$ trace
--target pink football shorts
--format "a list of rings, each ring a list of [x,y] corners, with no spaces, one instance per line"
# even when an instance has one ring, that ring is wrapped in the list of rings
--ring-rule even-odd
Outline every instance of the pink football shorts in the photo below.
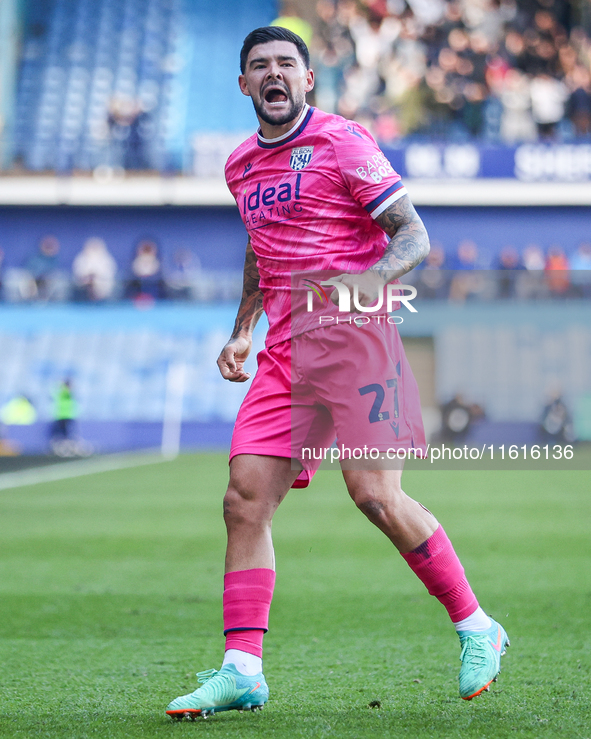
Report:
[[[396,326],[383,320],[358,325],[352,322],[323,326],[261,351],[257,356],[258,370],[238,414],[231,443],[230,460],[239,453],[284,457],[298,460],[304,468],[292,487],[306,487],[323,459],[336,459],[330,450],[336,441],[340,459],[358,459],[357,454],[392,454],[393,450],[412,449],[425,451],[425,443],[418,388],[405,354]]]

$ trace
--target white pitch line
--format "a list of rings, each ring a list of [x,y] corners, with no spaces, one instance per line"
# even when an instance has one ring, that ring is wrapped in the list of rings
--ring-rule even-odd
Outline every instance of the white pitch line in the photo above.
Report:
[[[0,490],[8,489],[77,477],[86,475],[163,462],[168,461],[158,454],[113,454],[98,458],[79,460],[49,465],[45,467],[8,472],[0,474]]]

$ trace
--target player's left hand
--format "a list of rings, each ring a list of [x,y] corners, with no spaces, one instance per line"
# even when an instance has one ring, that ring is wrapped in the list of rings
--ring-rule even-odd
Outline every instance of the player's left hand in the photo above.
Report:
[[[368,307],[375,305],[384,286],[383,278],[376,272],[369,270],[359,274],[344,274],[332,279],[346,285],[349,290],[351,297],[351,312],[361,313],[355,306],[353,298],[355,289],[357,289],[359,304],[363,307]],[[339,304],[338,292],[335,288],[330,296],[331,300],[335,305]]]

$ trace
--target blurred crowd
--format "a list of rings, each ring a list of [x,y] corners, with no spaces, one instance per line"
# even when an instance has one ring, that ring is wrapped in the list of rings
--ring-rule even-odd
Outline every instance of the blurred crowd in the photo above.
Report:
[[[45,235],[38,246],[21,266],[2,269],[3,253],[0,249],[0,297],[7,302],[58,302],[69,301],[95,303],[123,300],[130,300],[147,307],[158,300],[192,300],[200,302],[235,300],[242,294],[242,274],[219,270],[215,271],[202,269],[198,258],[189,248],[181,247],[174,250],[170,260],[164,260],[157,242],[150,238],[141,238],[134,247],[131,258],[127,264],[122,259],[116,260],[103,239],[98,237],[88,238],[69,266],[61,256],[59,240],[54,235]]]
[[[497,256],[492,257],[478,248],[477,244],[470,240],[463,240],[459,244],[455,253],[447,253],[438,242],[432,243],[430,253],[422,264],[404,279],[417,288],[418,297],[425,299],[448,299],[455,302],[462,302],[472,299],[490,300],[503,299],[533,300],[548,299],[591,299],[591,242],[582,242],[569,259],[559,244],[553,244],[546,252],[537,244],[528,244],[522,252],[511,245],[504,246]]]
[[[148,306],[156,301],[167,300],[204,302],[237,301],[242,293],[242,273],[226,270],[206,270],[201,267],[198,257],[187,247],[172,249],[170,258],[165,258],[157,242],[150,238],[141,238],[135,246],[129,260],[122,259],[120,248],[116,259],[101,237],[89,237],[69,265],[60,252],[60,241],[53,235],[46,235],[20,266],[2,269],[3,253],[0,249],[0,298],[7,302],[58,302],[69,301],[93,303],[128,300]],[[493,256],[469,240],[462,240],[455,251],[445,248],[434,240],[426,260],[403,279],[416,287],[420,298],[460,301],[471,300],[519,299],[523,300],[556,298],[591,299],[591,242],[582,242],[569,258],[559,244],[555,244],[545,251],[538,244],[530,244],[521,251],[508,244]]]
[[[371,130],[385,144],[404,136],[438,136],[454,141],[472,138],[510,144],[538,139],[566,141],[591,137],[591,7],[588,2],[574,3],[567,0],[318,0],[311,47],[316,78],[315,103],[322,109],[356,119]],[[284,25],[301,28],[296,4],[287,2],[280,19]]]

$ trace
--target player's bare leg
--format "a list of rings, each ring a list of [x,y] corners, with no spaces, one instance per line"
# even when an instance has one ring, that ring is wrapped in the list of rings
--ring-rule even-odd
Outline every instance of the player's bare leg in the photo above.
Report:
[[[269,692],[262,670],[262,649],[263,635],[267,631],[268,619],[275,579],[271,526],[273,515],[298,475],[288,458],[253,455],[236,455],[230,463],[230,481],[224,500],[224,516],[228,537],[224,586],[224,633],[226,637],[226,650],[221,669],[198,673],[199,682],[204,684],[192,693],[178,698],[169,704],[166,712],[176,719],[204,717],[219,711],[261,709],[267,700]]]
[[[262,669],[262,644],[267,625],[275,579],[275,563],[271,532],[273,515],[298,475],[288,458],[245,454],[235,456],[230,463],[230,480],[224,500],[224,518],[227,530],[226,573],[224,581],[224,632],[226,636],[226,651],[223,664],[233,663],[242,674],[259,674]]]
[[[342,470],[351,497],[360,510],[387,536],[401,553],[410,552],[428,539],[435,531],[439,525],[434,516],[425,508],[405,494],[401,487],[402,470]]]
[[[460,637],[462,666],[459,677],[461,698],[469,700],[487,689],[500,672],[500,658],[509,642],[507,635],[503,628],[483,612],[466,579],[463,568],[447,536],[433,515],[425,508],[405,494],[401,487],[401,470],[360,470],[342,470],[350,495],[360,509],[395,545],[411,568],[428,589],[445,607]]]
[[[226,555],[226,573],[257,568],[274,569],[274,555],[271,534],[271,521],[276,510],[298,475],[298,471],[292,470],[292,461],[286,458],[244,454],[234,457],[230,464],[230,481],[224,500],[224,519],[226,524],[228,539]]]

